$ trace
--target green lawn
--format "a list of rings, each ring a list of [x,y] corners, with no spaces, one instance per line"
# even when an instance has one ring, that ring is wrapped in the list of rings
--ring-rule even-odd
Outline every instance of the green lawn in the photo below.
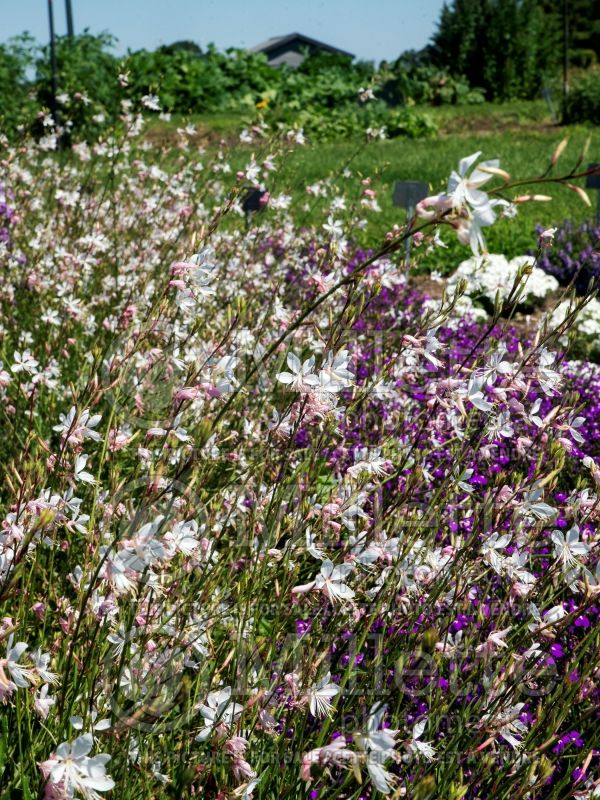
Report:
[[[356,145],[345,143],[315,147],[292,155],[279,177],[281,185],[293,187],[296,196],[301,197],[306,186],[325,174],[338,173],[352,157],[352,168],[364,175],[378,175],[372,185],[379,191],[381,234],[389,229],[405,213],[391,205],[393,183],[397,180],[426,180],[434,192],[443,189],[447,175],[461,157],[481,149],[484,158],[498,157],[514,178],[525,178],[543,173],[554,148],[564,136],[564,130],[545,133],[521,131],[518,135],[494,134],[484,136],[471,134],[432,141],[395,140],[363,146],[358,152]],[[489,252],[502,252],[510,256],[522,254],[534,245],[533,231],[536,222],[548,226],[568,218],[583,221],[596,211],[585,206],[576,194],[562,186],[553,186],[535,191],[551,195],[552,201],[545,203],[531,203],[520,206],[518,217],[511,221],[502,221],[488,231]],[[567,171],[576,160],[587,136],[586,131],[572,130],[569,149],[562,158],[562,167]],[[597,134],[590,150],[592,157],[600,143]],[[450,243],[455,244],[449,232],[443,237]],[[455,247],[456,255],[460,257],[465,249]]]
[[[311,199],[306,193],[307,186],[328,177],[341,181],[344,168],[348,165],[355,174],[372,177],[382,211],[365,232],[358,231],[356,235],[361,245],[376,245],[393,224],[404,221],[406,213],[392,206],[393,183],[397,180],[423,180],[429,182],[433,194],[443,189],[448,175],[462,157],[479,150],[484,158],[500,158],[502,166],[516,179],[523,179],[544,173],[555,148],[564,137],[569,136],[569,144],[553,175],[565,174],[573,167],[587,138],[591,135],[591,144],[584,162],[600,161],[600,135],[594,129],[581,126],[561,126],[554,123],[544,101],[422,109],[440,126],[440,133],[436,138],[424,140],[401,138],[379,142],[349,140],[324,144],[312,144],[296,149],[282,161],[269,188],[274,192],[284,192],[292,195],[296,218],[299,223],[320,225],[325,219],[327,201]],[[487,238],[490,252],[502,252],[511,257],[522,254],[535,246],[534,226],[537,222],[549,227],[567,219],[583,221],[596,215],[596,192],[591,193],[592,208],[588,208],[574,192],[562,186],[549,185],[530,191],[553,196],[550,202],[520,205],[518,217],[510,221],[503,220],[488,230]],[[254,147],[238,145],[237,133],[244,124],[243,118],[232,115],[199,116],[192,121],[209,137],[208,148],[216,147],[219,138],[224,137],[232,148],[230,160],[234,168],[243,167]],[[423,262],[423,267],[448,269],[465,256],[465,248],[455,243],[453,234],[449,231],[442,236],[450,246],[448,251],[434,253]],[[166,124],[163,134],[181,124],[180,120]],[[520,192],[529,193],[525,187]]]

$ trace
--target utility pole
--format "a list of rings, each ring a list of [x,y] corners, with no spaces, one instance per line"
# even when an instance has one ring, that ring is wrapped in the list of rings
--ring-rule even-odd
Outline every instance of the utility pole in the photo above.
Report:
[[[563,0],[563,101],[566,101],[569,90],[568,76],[569,66],[569,0]]]
[[[48,10],[50,34],[50,49],[51,83],[51,97],[50,99],[51,111],[55,126],[58,126],[57,93],[57,62],[54,23],[53,6],[53,0],[48,0]]]
[[[67,29],[67,34],[70,38],[74,38],[74,29],[73,20],[72,5],[71,0],[65,0],[66,15]]]

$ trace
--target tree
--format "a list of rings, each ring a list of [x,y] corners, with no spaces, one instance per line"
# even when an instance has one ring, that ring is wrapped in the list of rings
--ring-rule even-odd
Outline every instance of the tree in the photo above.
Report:
[[[561,58],[561,17],[554,0],[551,9],[546,6],[546,0],[454,0],[451,4],[445,3],[441,12],[437,30],[432,39],[432,60],[439,66],[454,74],[463,74],[471,85],[483,88],[488,99],[505,99],[513,97],[536,97],[546,78],[558,69]],[[598,0],[578,0],[589,5]]]
[[[28,71],[33,65],[38,55],[38,47],[32,37],[27,34],[9,40],[6,44],[0,44],[0,128],[1,132],[14,131],[18,125],[30,123],[37,109],[31,90],[31,86],[27,76]]]
[[[168,45],[164,45],[157,49],[166,54],[171,54],[178,51],[185,51],[191,54],[199,57],[203,55],[203,52],[201,48],[197,43],[190,40],[180,40]]]

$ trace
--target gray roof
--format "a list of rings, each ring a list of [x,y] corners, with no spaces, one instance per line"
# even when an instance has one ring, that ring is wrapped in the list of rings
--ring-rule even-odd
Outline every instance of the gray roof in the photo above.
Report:
[[[332,46],[299,33],[293,33],[282,36],[272,37],[264,42],[250,49],[250,52],[263,52],[267,55],[270,50],[298,39],[304,44],[315,47],[328,52],[339,53],[354,58],[354,54],[336,47]]]

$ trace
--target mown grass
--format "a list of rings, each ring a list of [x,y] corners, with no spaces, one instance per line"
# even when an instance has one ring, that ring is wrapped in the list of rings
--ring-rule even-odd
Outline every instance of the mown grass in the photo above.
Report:
[[[280,180],[295,184],[296,198],[301,197],[307,185],[317,180],[319,175],[335,173],[352,159],[351,168],[367,176],[374,176],[372,187],[378,191],[378,198],[382,209],[379,232],[383,234],[395,223],[404,222],[405,212],[392,206],[393,183],[398,180],[421,180],[429,182],[433,193],[443,190],[449,170],[457,164],[460,158],[482,148],[480,134],[469,134],[464,136],[441,139],[435,142],[397,140],[366,145],[358,153],[349,143],[316,147],[293,156],[285,166]],[[529,203],[521,206],[517,218],[503,222],[490,229],[487,238],[490,252],[501,252],[510,257],[523,254],[535,244],[534,228],[537,222],[547,227],[566,219],[582,221],[593,215],[593,209],[588,208],[575,193],[563,187],[552,186],[547,192],[554,199],[544,203]],[[483,158],[500,158],[501,163],[510,163],[512,178],[521,179],[543,173],[554,149],[565,135],[564,129],[546,132],[522,132],[517,135],[492,134],[484,140]],[[442,237],[450,247],[446,253],[435,253],[424,261],[429,267],[439,266],[440,257],[445,262],[445,254],[453,261],[465,252],[452,234],[446,233]],[[565,171],[575,162],[588,134],[585,130],[571,129],[569,150],[563,158]],[[316,222],[316,208],[310,222]],[[370,228],[368,236],[373,236],[374,229]]]
[[[340,179],[345,168],[349,167],[356,174],[371,178],[382,210],[378,217],[369,211],[372,222],[365,231],[355,231],[355,237],[362,246],[375,246],[392,226],[406,221],[405,211],[394,207],[392,202],[393,186],[396,180],[419,180],[428,182],[433,193],[443,190],[449,173],[462,157],[482,149],[482,158],[499,158],[502,164],[510,165],[512,178],[523,179],[540,175],[546,171],[552,153],[561,140],[568,136],[569,145],[552,175],[565,174],[574,165],[587,139],[591,137],[590,148],[583,164],[600,160],[600,138],[596,130],[583,126],[561,126],[554,122],[544,101],[518,102],[500,105],[488,103],[479,105],[422,109],[435,120],[440,130],[438,138],[422,140],[400,139],[372,142],[348,140],[331,143],[311,143],[290,153],[282,164],[269,188],[273,194],[283,189],[292,195],[294,215],[300,224],[319,225],[325,221],[329,199],[314,200],[307,195],[307,187],[326,178]],[[535,246],[535,226],[538,222],[548,228],[567,219],[582,222],[595,216],[597,199],[594,192],[590,193],[592,207],[587,207],[575,192],[560,186],[548,185],[547,193],[553,200],[521,205],[516,219],[501,222],[490,229],[487,238],[490,252],[501,252],[510,257],[523,254]],[[248,117],[220,114],[193,118],[209,150],[217,148],[222,137],[235,144],[239,130],[248,122]],[[464,257],[465,251],[450,231],[441,236],[448,245],[448,251],[436,251],[422,261],[422,268],[446,271]],[[255,146],[239,145],[232,149],[230,162],[234,169],[244,167]],[[150,129],[151,138],[161,137],[166,141],[182,123],[180,119],[165,123],[157,123]]]

